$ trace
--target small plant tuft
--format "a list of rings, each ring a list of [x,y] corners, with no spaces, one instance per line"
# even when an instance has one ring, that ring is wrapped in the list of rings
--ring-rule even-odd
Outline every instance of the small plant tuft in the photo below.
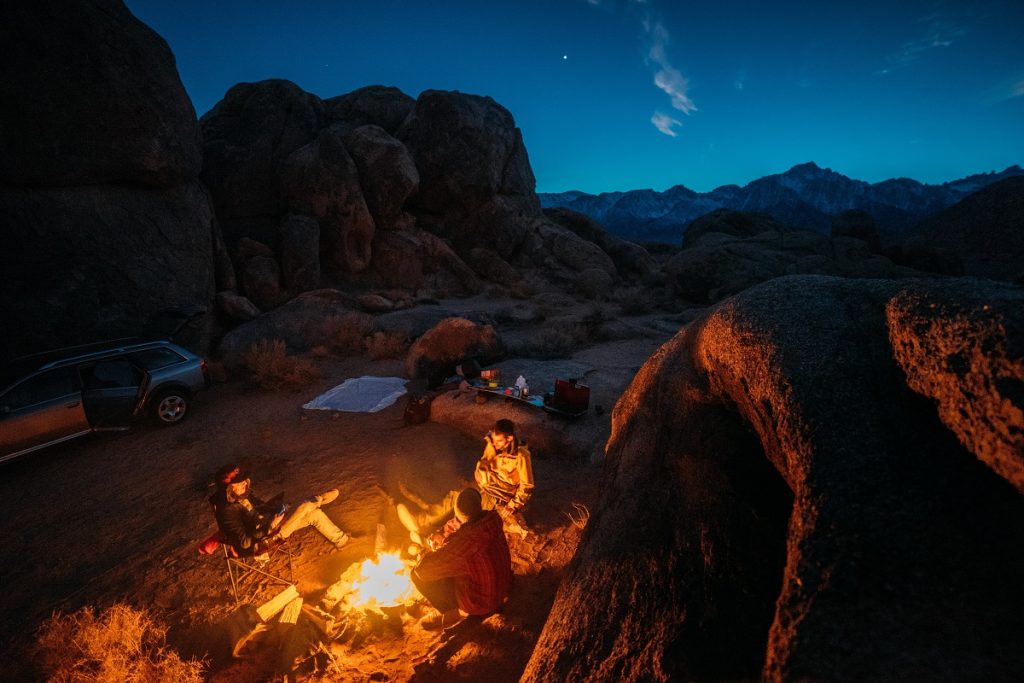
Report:
[[[283,388],[296,389],[307,385],[318,377],[319,373],[309,360],[287,355],[284,341],[262,339],[250,346],[244,358],[245,364],[255,385],[262,389],[275,390]]]
[[[204,663],[194,659],[184,660],[165,644],[166,627],[146,611],[118,603],[98,614],[89,606],[70,614],[55,613],[40,627],[35,648],[39,663],[48,681],[67,683],[199,683],[203,680]]]

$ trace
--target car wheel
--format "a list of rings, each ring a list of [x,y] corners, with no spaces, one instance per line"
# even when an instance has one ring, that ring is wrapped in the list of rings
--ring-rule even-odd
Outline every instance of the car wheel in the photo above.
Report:
[[[152,403],[152,414],[159,425],[173,425],[183,420],[187,414],[189,402],[189,398],[186,392],[178,390],[167,390],[157,394]]]

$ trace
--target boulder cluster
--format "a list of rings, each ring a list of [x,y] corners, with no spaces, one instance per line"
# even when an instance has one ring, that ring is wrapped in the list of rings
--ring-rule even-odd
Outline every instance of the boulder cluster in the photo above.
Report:
[[[781,277],[729,298],[689,325],[650,358],[615,407],[600,497],[523,680],[984,680],[1011,679],[1024,664],[1018,638],[1024,627],[1024,588],[1018,578],[1024,566],[1024,342],[1024,293],[1019,287],[980,280],[857,280],[818,276]]]

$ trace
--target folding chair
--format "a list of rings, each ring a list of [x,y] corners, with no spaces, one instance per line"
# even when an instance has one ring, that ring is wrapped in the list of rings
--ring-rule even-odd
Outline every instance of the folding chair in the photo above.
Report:
[[[222,550],[230,580],[233,594],[236,604],[241,602],[238,591],[242,581],[247,578],[257,575],[265,577],[275,583],[289,585],[294,583],[293,566],[293,554],[288,544],[287,539],[283,539],[280,544],[268,549],[269,559],[267,563],[261,564],[253,557],[240,556],[237,552],[224,538],[219,530],[199,544],[198,551],[200,555],[211,555],[217,552],[218,548]],[[269,561],[273,559],[283,553],[287,558],[288,579],[269,571]]]

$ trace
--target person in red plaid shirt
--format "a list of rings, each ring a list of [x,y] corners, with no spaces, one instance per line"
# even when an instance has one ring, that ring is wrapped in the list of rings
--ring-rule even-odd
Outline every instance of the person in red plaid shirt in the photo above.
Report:
[[[455,506],[455,514],[460,523],[457,529],[441,540],[437,549],[424,555],[411,575],[414,585],[438,612],[420,623],[427,630],[451,627],[469,615],[484,615],[492,613],[502,605],[507,596],[512,576],[510,551],[502,528],[502,521],[496,511],[483,511],[480,493],[468,487],[458,495]]]

